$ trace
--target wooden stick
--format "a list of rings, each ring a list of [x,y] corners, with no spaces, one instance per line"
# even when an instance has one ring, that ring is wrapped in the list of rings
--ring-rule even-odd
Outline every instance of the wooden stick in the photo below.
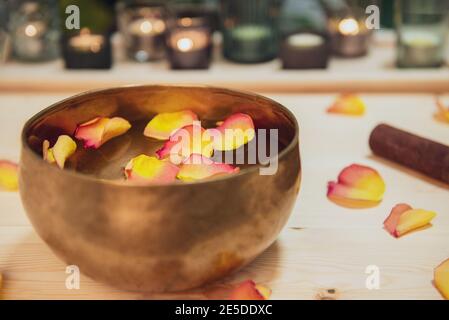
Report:
[[[379,124],[372,132],[369,141],[370,146],[374,154],[392,161],[422,173],[425,175],[449,184],[449,147],[445,145],[430,140],[384,124]]]

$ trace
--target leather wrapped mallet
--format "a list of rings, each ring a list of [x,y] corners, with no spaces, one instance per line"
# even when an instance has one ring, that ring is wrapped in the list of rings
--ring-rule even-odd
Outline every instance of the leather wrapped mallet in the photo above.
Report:
[[[445,145],[430,140],[384,124],[379,124],[372,132],[370,136],[369,143],[370,147],[375,155],[379,156],[410,168],[430,177],[449,184],[449,147]]]

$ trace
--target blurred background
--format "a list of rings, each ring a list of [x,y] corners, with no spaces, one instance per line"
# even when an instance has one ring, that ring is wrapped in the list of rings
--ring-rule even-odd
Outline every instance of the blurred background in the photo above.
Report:
[[[432,86],[434,90],[445,87],[449,78],[447,41],[449,26],[448,21],[449,1],[445,0],[174,0],[0,0],[0,89],[12,90],[25,88],[40,90],[68,89],[82,90],[100,87],[136,83],[187,83],[228,86],[254,90],[296,91],[300,90],[318,91],[323,87],[340,91],[358,89],[382,89],[419,88]],[[364,88],[370,82],[372,87]]]

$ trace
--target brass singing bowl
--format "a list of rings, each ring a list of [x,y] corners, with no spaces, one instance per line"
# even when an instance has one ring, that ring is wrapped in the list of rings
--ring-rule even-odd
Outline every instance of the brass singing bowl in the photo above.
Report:
[[[249,263],[273,243],[289,217],[299,190],[301,170],[298,137],[298,125],[293,115],[284,107],[274,101],[258,95],[211,87],[149,86],[129,86],[85,93],[63,100],[42,111],[27,122],[22,132],[22,149],[20,165],[20,191],[24,207],[36,231],[57,255],[70,265],[77,265],[83,273],[94,279],[125,290],[156,292],[167,292],[191,289],[221,278]],[[278,170],[272,175],[260,175],[261,163],[243,167],[239,173],[199,182],[144,186],[128,185],[122,181],[122,168],[128,160],[141,153],[151,153],[158,147],[157,143],[142,135],[143,126],[157,113],[191,109],[204,121],[217,121],[236,112],[246,113],[253,118],[256,129],[278,129],[279,139]],[[97,150],[85,150],[79,141],[77,153],[69,159],[64,171],[42,159],[42,141],[48,139],[52,144],[61,133],[73,136],[76,126],[98,116],[121,116],[133,123],[133,128],[124,135],[108,142]]]

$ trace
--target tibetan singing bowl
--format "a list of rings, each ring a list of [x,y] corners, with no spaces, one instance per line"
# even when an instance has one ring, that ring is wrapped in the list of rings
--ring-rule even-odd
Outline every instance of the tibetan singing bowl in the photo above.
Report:
[[[20,169],[20,192],[26,212],[40,237],[68,264],[78,266],[83,273],[94,279],[122,289],[152,292],[165,292],[191,289],[223,277],[249,263],[274,242],[289,217],[300,186],[300,163],[297,122],[292,114],[280,104],[258,95],[211,87],[136,86],[109,89],[81,94],[57,103],[41,112],[28,121],[23,130]],[[257,129],[278,129],[279,150],[277,171],[271,175],[260,175],[261,164],[242,165],[239,173],[196,182],[179,182],[162,185],[130,185],[123,181],[123,166],[132,158],[142,153],[150,155],[163,143],[142,135],[145,124],[157,113],[177,111],[191,109],[206,123],[213,123],[239,111],[251,116]],[[42,159],[42,143],[46,138],[52,145],[60,134],[73,135],[77,125],[99,116],[120,116],[134,124],[127,133],[108,142],[96,150],[84,149],[79,140],[77,152],[66,162],[66,168],[62,170]]]

